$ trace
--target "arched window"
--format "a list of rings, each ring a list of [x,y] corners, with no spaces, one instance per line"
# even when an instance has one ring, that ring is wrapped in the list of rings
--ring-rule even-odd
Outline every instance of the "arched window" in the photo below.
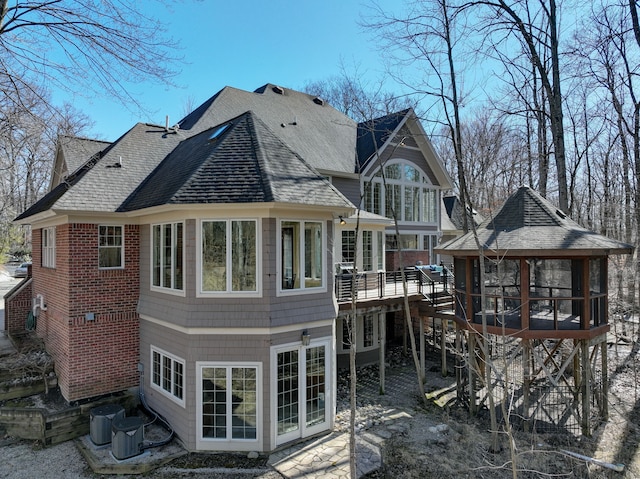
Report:
[[[384,166],[384,182],[381,169],[365,185],[364,206],[365,210],[391,218],[395,217],[400,221],[431,223],[437,223],[438,217],[438,191],[431,183],[427,176],[413,165],[402,162],[395,162]]]

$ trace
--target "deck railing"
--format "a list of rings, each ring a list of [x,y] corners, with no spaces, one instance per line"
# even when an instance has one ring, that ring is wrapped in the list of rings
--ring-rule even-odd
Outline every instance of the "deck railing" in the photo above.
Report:
[[[351,301],[354,294],[358,301],[399,297],[404,295],[403,283],[403,275],[406,280],[408,294],[420,294],[426,297],[433,297],[437,288],[434,280],[421,269],[412,268],[401,271],[369,273],[344,273],[335,275],[335,291],[338,302],[346,302]]]

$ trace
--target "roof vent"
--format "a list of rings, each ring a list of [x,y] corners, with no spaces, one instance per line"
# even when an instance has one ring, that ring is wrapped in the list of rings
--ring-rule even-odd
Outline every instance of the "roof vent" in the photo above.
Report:
[[[564,219],[566,218],[566,214],[562,211],[560,209],[556,209],[556,213],[560,218]]]
[[[107,168],[122,168],[123,166],[122,158],[120,155],[115,163],[106,165]]]
[[[284,95],[284,88],[283,88],[279,86],[275,86],[271,89],[276,93],[282,95]]]
[[[326,103],[325,102],[322,98],[318,97],[315,97],[312,101],[318,105],[322,106]]]

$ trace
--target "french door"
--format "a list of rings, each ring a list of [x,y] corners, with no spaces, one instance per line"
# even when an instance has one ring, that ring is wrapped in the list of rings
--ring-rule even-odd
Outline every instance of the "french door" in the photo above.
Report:
[[[277,350],[275,359],[276,365],[275,377],[276,387],[276,444],[281,444],[301,437],[305,437],[327,429],[329,422],[329,403],[328,398],[331,386],[328,380],[329,374],[328,344],[318,344],[307,346],[300,346]]]

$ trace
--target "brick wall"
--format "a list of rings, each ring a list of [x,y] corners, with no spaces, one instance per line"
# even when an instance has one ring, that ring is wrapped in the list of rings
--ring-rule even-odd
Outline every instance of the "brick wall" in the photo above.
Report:
[[[56,268],[42,268],[41,263],[41,230],[34,230],[32,243],[34,270],[34,283],[33,294],[43,294],[48,309],[38,317],[37,333],[44,339],[47,349],[54,358],[59,382],[62,393],[69,402],[123,390],[137,385],[137,366],[139,354],[139,324],[136,309],[139,296],[139,227],[134,225],[125,226],[125,263],[123,269],[98,270],[98,224],[62,224],[56,227]]]
[[[32,305],[32,282],[31,278],[26,278],[10,291],[5,297],[5,331],[14,335],[25,331],[26,320]]]
[[[395,271],[402,269],[406,266],[414,266],[419,260],[424,264],[431,264],[430,261],[429,252],[422,250],[406,250],[402,252],[402,264],[400,264],[400,254],[396,251],[387,251],[386,254],[385,266],[387,271]]]

